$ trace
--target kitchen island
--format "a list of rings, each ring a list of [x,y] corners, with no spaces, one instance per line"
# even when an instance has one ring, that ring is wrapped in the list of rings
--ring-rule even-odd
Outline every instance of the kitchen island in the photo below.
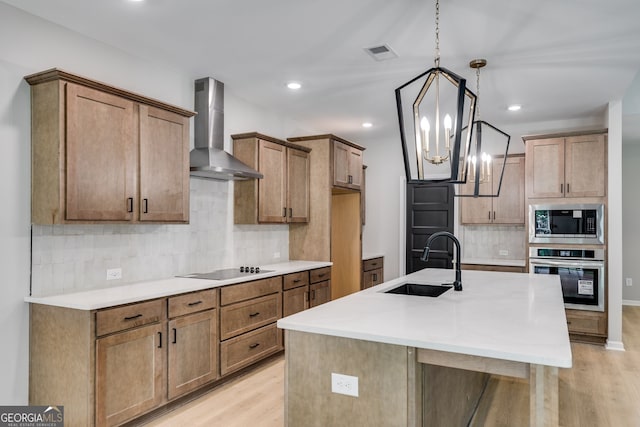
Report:
[[[473,416],[490,374],[495,374],[530,379],[530,426],[556,426],[558,422],[558,368],[571,368],[571,352],[560,283],[557,277],[514,273],[463,271],[462,280],[464,291],[456,292],[452,289],[435,298],[384,293],[404,283],[432,284],[451,283],[454,277],[454,270],[426,269],[373,287],[278,321],[278,327],[285,329],[286,367],[285,419],[288,426],[362,425],[373,426],[466,426]]]

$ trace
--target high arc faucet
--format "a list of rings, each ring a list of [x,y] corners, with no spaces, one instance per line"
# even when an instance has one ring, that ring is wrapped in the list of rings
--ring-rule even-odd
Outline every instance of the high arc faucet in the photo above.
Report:
[[[456,249],[456,265],[455,280],[453,286],[455,291],[462,291],[461,270],[460,263],[461,257],[460,243],[458,239],[451,233],[446,231],[441,231],[433,234],[429,237],[424,248],[423,253],[420,259],[425,262],[428,261],[429,254],[430,250],[430,246],[434,240],[440,237],[447,237],[453,241]]]

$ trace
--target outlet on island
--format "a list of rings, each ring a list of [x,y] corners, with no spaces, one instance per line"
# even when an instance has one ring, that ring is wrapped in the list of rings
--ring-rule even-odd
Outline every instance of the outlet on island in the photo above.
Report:
[[[509,251],[505,249],[501,249],[500,251],[499,249],[499,255],[502,256],[507,256],[509,255]]]
[[[333,373],[331,375],[331,381],[332,387],[331,391],[334,393],[347,395],[355,397],[359,397],[358,384],[358,377],[341,374]]]

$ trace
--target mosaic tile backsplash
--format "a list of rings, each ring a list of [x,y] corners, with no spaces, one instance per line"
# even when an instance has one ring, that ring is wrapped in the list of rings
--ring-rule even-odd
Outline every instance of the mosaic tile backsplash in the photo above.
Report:
[[[242,264],[261,265],[288,260],[288,225],[233,225],[233,184],[228,182],[190,178],[190,225],[171,224],[167,225],[148,224],[126,225],[32,225],[32,296],[43,296],[116,286],[129,283],[166,278],[178,275],[238,266]],[[122,279],[106,281],[106,269],[122,268]]]

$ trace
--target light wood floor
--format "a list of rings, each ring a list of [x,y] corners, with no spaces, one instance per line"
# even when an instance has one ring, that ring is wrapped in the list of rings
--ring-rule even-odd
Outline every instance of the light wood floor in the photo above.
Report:
[[[559,392],[560,410],[560,425],[564,427],[640,427],[640,307],[623,306],[623,339],[626,352],[608,351],[600,346],[572,343],[573,368],[560,370]],[[284,425],[283,405],[284,393],[284,360],[281,356],[247,375],[235,379],[213,390],[209,393],[147,424],[156,427],[196,426],[221,427],[280,427]],[[511,427],[528,425],[528,382],[494,375],[491,379],[471,426]]]

